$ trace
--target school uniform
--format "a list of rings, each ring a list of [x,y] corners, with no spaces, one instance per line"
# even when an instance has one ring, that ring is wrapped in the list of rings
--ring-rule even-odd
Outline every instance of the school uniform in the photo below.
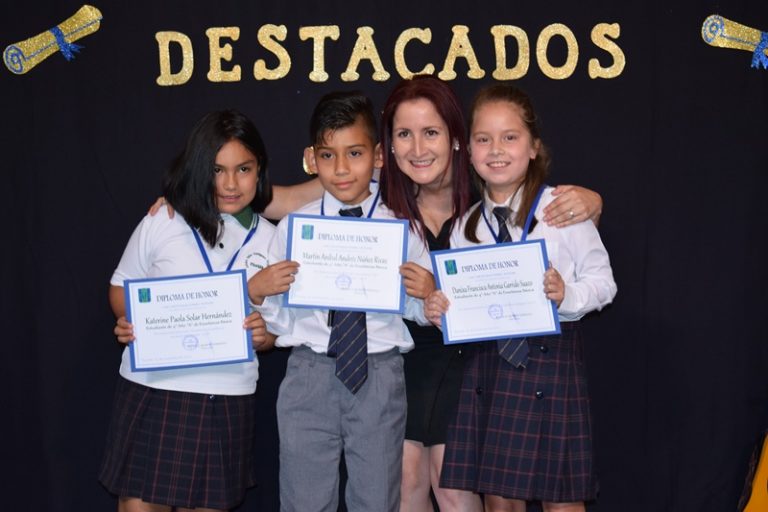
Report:
[[[399,498],[406,405],[402,357],[400,353],[413,348],[413,342],[402,320],[403,316],[426,324],[422,301],[406,297],[405,315],[371,312],[364,314],[367,333],[367,378],[356,392],[351,392],[335,374],[336,360],[328,355],[331,332],[327,310],[282,307],[282,296],[267,297],[261,310],[270,331],[279,336],[275,345],[293,348],[278,395],[277,410],[280,439],[280,488],[281,510],[301,512],[336,511],[338,504],[339,462],[343,451],[349,476],[346,489],[346,506],[351,511],[396,511],[399,507]],[[342,204],[326,191],[322,199],[305,206],[296,213],[337,216],[339,210],[355,206]],[[378,219],[393,219],[393,213],[377,199],[378,186],[372,182],[370,195],[360,206],[365,216]],[[269,261],[273,263],[286,258],[287,218],[279,224],[269,252]],[[408,238],[407,259],[430,269],[428,252],[420,238],[412,233]]]
[[[449,429],[440,486],[462,489],[514,499],[559,502],[586,501],[596,497],[597,481],[593,466],[589,402],[578,321],[585,313],[600,309],[611,302],[617,291],[608,256],[593,222],[589,221],[558,229],[539,221],[527,236],[528,240],[544,239],[548,257],[565,282],[565,296],[558,310],[562,334],[527,338],[529,354],[526,367],[515,367],[500,357],[497,342],[476,343],[466,351],[467,358],[456,418]],[[499,225],[492,211],[495,206],[510,206],[514,214],[519,208],[519,193],[505,205],[494,205],[488,197],[470,210],[452,233],[451,246],[456,248],[474,246],[464,236],[465,221],[476,208],[486,209],[478,223],[476,232],[481,244],[494,244]],[[543,208],[553,200],[550,188],[546,188],[535,211],[535,219],[543,219]],[[519,241],[523,235],[521,227],[507,225],[513,241]]]
[[[99,479],[110,492],[125,497],[136,497],[148,502],[180,507],[230,509],[242,501],[246,488],[253,485],[252,451],[254,416],[254,395],[258,374],[258,361],[181,369],[137,372],[131,370],[129,347],[123,353],[108,439]],[[190,227],[178,212],[172,219],[163,208],[154,216],[146,216],[135,230],[111,279],[111,285],[122,287],[124,280],[204,273],[209,271]],[[221,237],[213,248],[203,243],[213,271],[223,271],[232,260],[232,269],[245,269],[248,278],[266,266],[266,251],[275,229],[267,220],[255,215],[251,226],[256,228],[250,240],[240,247],[249,232],[233,216],[222,214]]]

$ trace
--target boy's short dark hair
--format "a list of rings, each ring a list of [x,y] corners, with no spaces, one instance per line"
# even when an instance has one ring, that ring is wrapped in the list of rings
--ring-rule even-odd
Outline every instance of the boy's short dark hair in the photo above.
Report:
[[[333,131],[353,125],[358,119],[362,119],[373,146],[377,140],[377,131],[375,117],[371,100],[360,91],[352,91],[346,92],[338,91],[326,94],[319,101],[315,107],[310,120],[309,131],[310,141],[313,146],[323,142],[328,131]]]

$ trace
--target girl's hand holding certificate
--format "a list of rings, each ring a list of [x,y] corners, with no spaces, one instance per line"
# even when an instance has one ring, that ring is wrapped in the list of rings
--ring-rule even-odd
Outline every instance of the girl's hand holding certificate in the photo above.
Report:
[[[435,290],[429,294],[424,301],[424,309],[426,318],[436,326],[442,329],[442,315],[446,313],[450,305],[450,303],[441,290]]]
[[[113,331],[117,338],[120,343],[126,344],[135,340],[133,325],[129,322],[127,320],[125,316],[122,316],[117,319],[116,325]]]
[[[544,290],[547,298],[555,302],[555,304],[559,307],[563,300],[565,291],[565,285],[563,279],[554,267],[553,268],[550,261],[550,266],[544,275]]]
[[[274,344],[276,337],[267,332],[266,324],[260,313],[254,311],[246,317],[243,327],[248,330],[251,330],[252,347],[257,351],[264,351],[270,349]]]

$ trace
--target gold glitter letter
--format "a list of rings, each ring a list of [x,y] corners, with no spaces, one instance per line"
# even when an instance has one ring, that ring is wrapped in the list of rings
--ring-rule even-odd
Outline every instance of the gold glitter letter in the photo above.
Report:
[[[291,60],[287,50],[276,41],[285,41],[287,33],[287,29],[285,25],[280,25],[268,24],[261,27],[258,32],[258,39],[262,46],[274,54],[278,59],[279,63],[277,68],[273,69],[268,69],[264,60],[260,59],[256,60],[254,64],[254,75],[255,79],[260,80],[264,79],[271,80],[275,80],[283,78],[287,75],[291,67]]]
[[[567,26],[557,23],[545,27],[540,34],[537,41],[536,51],[537,61],[540,68],[547,77],[554,79],[565,79],[571,76],[575,69],[578,59],[578,44],[572,31]],[[549,62],[547,58],[547,49],[550,39],[556,35],[560,35],[566,41],[567,47],[567,58],[565,63],[560,67],[553,67]]]
[[[190,38],[181,32],[164,31],[156,33],[155,37],[158,43],[160,67],[160,75],[156,78],[156,83],[161,86],[183,85],[189,80],[193,72],[194,64],[193,50]],[[173,42],[179,44],[182,52],[182,65],[180,70],[176,73],[171,73],[170,54],[170,43]]]
[[[494,37],[494,41],[496,57],[496,68],[491,76],[497,80],[514,80],[522,77],[528,72],[530,61],[530,46],[528,37],[525,31],[518,27],[509,25],[497,25],[490,28],[491,32]],[[508,36],[514,37],[517,41],[518,51],[517,64],[512,68],[507,68],[506,46],[505,41]]]
[[[610,53],[613,58],[613,66],[606,68],[601,68],[599,59],[589,59],[589,78],[615,78],[620,75],[627,63],[627,59],[617,44],[613,42],[613,39],[617,39],[621,33],[621,28],[618,23],[598,23],[592,30],[592,42],[598,47]]]
[[[313,38],[313,69],[309,76],[310,80],[314,82],[324,82],[328,80],[328,75],[325,70],[324,49],[324,42],[327,37],[335,41],[339,39],[340,31],[338,26],[334,25],[330,26],[318,26],[300,27],[299,32],[299,36],[302,41]]]
[[[413,39],[417,39],[425,44],[431,43],[431,30],[428,28],[424,29],[414,28],[410,28],[402,32],[398,38],[395,45],[394,56],[396,69],[401,78],[409,79],[418,74],[433,74],[435,69],[433,64],[429,63],[419,71],[413,73],[409,70],[405,61],[405,46]]]
[[[341,75],[341,79],[346,82],[355,81],[360,77],[356,71],[359,64],[362,59],[369,60],[373,66],[374,70],[372,77],[375,81],[385,81],[391,76],[384,68],[377,50],[373,37],[374,30],[371,27],[366,26],[357,28],[358,38],[356,42],[346,70]]]
[[[210,65],[209,71],[207,75],[208,80],[212,82],[236,82],[241,80],[241,70],[239,65],[235,65],[231,71],[223,71],[221,67],[221,60],[232,61],[232,47],[228,42],[221,47],[219,39],[225,37],[238,41],[240,31],[239,27],[219,27],[217,28],[210,28],[205,32],[209,39]]]
[[[455,62],[458,57],[462,57],[467,61],[469,68],[467,75],[470,78],[479,79],[484,77],[485,71],[480,67],[468,36],[469,30],[467,26],[461,25],[452,26],[453,36],[449,50],[444,65],[443,70],[438,73],[438,77],[443,80],[453,80],[457,76],[454,70]]]

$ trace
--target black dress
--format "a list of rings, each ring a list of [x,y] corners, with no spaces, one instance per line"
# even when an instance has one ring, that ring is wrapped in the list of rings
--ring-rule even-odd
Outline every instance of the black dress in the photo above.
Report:
[[[405,439],[420,442],[427,446],[446,443],[447,428],[455,414],[463,374],[463,345],[443,345],[442,332],[434,326],[420,326],[414,322],[404,320],[414,340],[415,348],[404,355],[406,391],[408,406]],[[430,251],[449,249],[451,220],[449,218],[443,225],[437,237],[425,228],[426,239]]]

